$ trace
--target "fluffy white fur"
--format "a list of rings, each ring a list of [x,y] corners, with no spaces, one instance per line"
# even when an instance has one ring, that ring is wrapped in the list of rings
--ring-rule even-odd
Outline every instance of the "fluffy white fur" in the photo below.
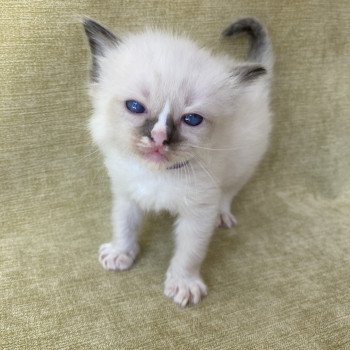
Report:
[[[102,151],[112,186],[113,198],[112,220],[113,226],[113,236],[111,242],[101,245],[99,260],[105,269],[118,271],[130,268],[139,252],[137,228],[147,210],[168,210],[176,217],[175,228],[176,249],[166,275],[164,294],[183,306],[192,303],[197,304],[207,292],[207,288],[200,275],[200,268],[213,232],[218,225],[232,227],[236,221],[230,210],[232,199],[252,175],[267,148],[270,130],[269,89],[272,61],[267,61],[268,74],[243,82],[238,67],[248,66],[246,62],[238,62],[226,56],[214,56],[209,50],[201,48],[188,39],[156,31],[146,31],[142,33],[130,35],[114,45],[97,38],[103,48],[103,54],[95,56],[99,71],[97,80],[90,85],[94,111],[89,126],[93,139]],[[173,118],[182,140],[174,150],[165,145],[163,150],[167,157],[166,161],[154,162],[144,157],[153,142],[137,132],[147,119],[159,118],[157,125],[161,128],[166,120],[158,117],[162,114]],[[195,127],[188,126],[180,120],[185,113],[198,113],[204,117],[203,123]],[[132,114],[125,108],[125,101],[132,99],[141,102],[148,110],[143,114]]]

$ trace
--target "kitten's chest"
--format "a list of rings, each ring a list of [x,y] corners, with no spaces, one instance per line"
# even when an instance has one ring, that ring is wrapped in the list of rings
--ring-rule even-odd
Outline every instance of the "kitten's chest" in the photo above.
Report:
[[[166,209],[172,212],[176,212],[190,194],[188,191],[189,189],[187,185],[166,174],[154,176],[147,174],[143,174],[129,184],[129,194],[134,200],[138,202],[141,207],[147,209],[159,211],[159,210]]]
[[[186,179],[175,173],[175,170],[168,170],[158,173],[128,162],[130,163],[117,166],[107,166],[112,181],[113,191],[116,195],[122,193],[138,203],[144,210],[153,210],[157,211],[165,209],[174,212],[178,212],[180,208],[188,203],[193,196],[192,185],[192,180],[188,178]]]
[[[170,169],[162,171],[153,171],[143,166],[136,161],[128,160],[121,158],[114,157],[106,160],[106,164],[112,183],[114,195],[123,194],[136,202],[145,210],[152,210],[159,211],[164,209],[176,214],[198,205],[211,204],[219,194],[219,187],[207,173],[202,173],[194,164],[189,168]]]

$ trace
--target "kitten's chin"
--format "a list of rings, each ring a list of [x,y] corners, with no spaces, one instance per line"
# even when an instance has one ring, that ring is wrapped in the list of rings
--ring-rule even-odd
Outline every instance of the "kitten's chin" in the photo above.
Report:
[[[150,169],[157,170],[164,170],[168,167],[170,163],[167,157],[163,154],[156,152],[151,152],[153,153],[143,154],[142,153],[141,158],[144,164],[146,164]]]
[[[144,154],[144,158],[148,161],[153,162],[151,163],[162,164],[167,163],[168,161],[167,157],[163,154],[156,152],[151,152],[153,153],[149,153],[145,155]]]

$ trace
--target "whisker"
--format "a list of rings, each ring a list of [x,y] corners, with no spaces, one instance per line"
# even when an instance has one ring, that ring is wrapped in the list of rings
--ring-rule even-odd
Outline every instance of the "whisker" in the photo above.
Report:
[[[89,157],[97,155],[100,150],[98,149],[96,149],[91,152],[78,159],[77,163],[81,163],[83,161],[87,158],[91,158]]]
[[[208,176],[209,177],[216,188],[219,188],[219,186],[217,182],[209,171],[205,166],[200,160],[201,159],[197,158],[196,159],[198,163]]]
[[[187,166],[186,165],[181,168],[184,170],[186,180],[187,188],[191,187],[190,186],[190,180]],[[187,200],[187,196],[185,194],[184,198],[186,206],[190,205],[189,204]]]
[[[198,186],[197,181],[194,181],[194,197],[196,201],[199,195],[198,190]],[[189,162],[185,165],[188,166],[190,168],[193,178],[194,180],[195,178],[195,172],[193,166],[191,162]]]
[[[240,148],[237,147],[233,148],[213,148],[205,147],[189,144],[188,145],[189,147],[201,149],[212,151],[232,151],[240,149]]]

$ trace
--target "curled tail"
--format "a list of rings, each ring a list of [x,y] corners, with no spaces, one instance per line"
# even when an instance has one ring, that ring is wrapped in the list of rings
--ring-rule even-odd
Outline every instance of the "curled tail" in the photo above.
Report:
[[[264,65],[268,70],[272,68],[273,63],[272,46],[267,31],[264,26],[256,19],[252,17],[245,17],[247,18],[242,18],[232,24],[223,31],[222,36],[236,36],[242,33],[247,33],[250,38],[250,48],[248,54],[248,60],[259,63]]]

